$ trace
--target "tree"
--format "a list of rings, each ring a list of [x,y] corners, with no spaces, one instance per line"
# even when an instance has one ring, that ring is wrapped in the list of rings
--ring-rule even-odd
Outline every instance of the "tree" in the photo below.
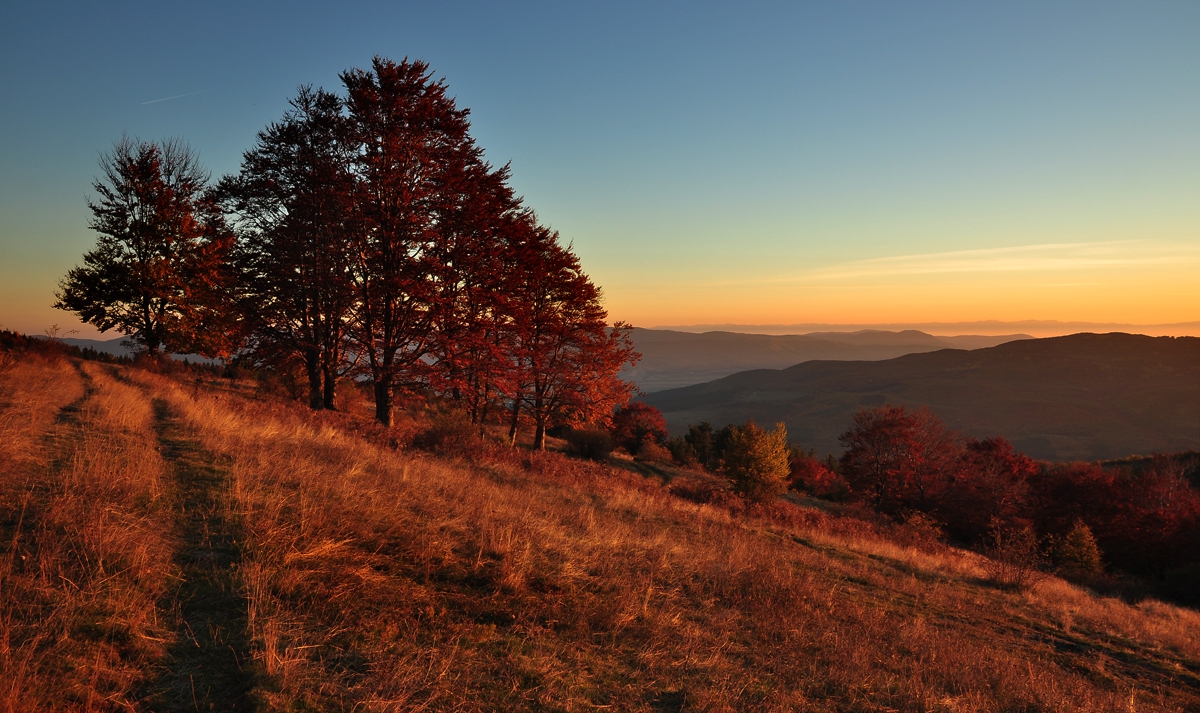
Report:
[[[806,491],[817,497],[835,500],[845,500],[849,495],[849,489],[846,483],[834,469],[837,465],[831,455],[827,461],[818,460],[812,451],[807,452],[798,449],[792,451],[789,460],[789,488]]]
[[[355,235],[353,273],[356,284],[357,302],[353,334],[356,350],[364,356],[374,382],[377,421],[391,425],[393,388],[423,384],[428,378],[434,326],[438,311],[438,225],[453,218],[444,211],[456,202],[446,199],[456,177],[465,172],[464,166],[480,161],[480,153],[469,136],[468,110],[457,108],[443,81],[434,81],[426,62],[405,60],[399,64],[376,56],[370,71],[352,70],[340,75],[346,88],[350,125],[356,145],[356,210],[359,228]]]
[[[1100,551],[1092,532],[1082,520],[1076,520],[1072,529],[1063,536],[1053,539],[1050,549],[1050,559],[1059,572],[1069,576],[1088,576],[1098,574],[1104,569]]]
[[[748,501],[761,502],[772,500],[785,491],[789,474],[789,448],[785,424],[779,422],[773,431],[765,431],[751,420],[733,429],[723,455],[722,472],[729,480],[734,491]]]
[[[1010,442],[1003,438],[992,438],[983,440],[967,439],[956,466],[950,472],[950,480],[940,499],[938,509],[951,534],[964,541],[973,543],[983,541],[993,520],[1007,527],[1021,527],[1030,525],[1031,507],[1029,481],[1041,472],[1038,464],[1023,454],[1015,452]]]
[[[515,246],[522,270],[515,275],[509,288],[512,297],[514,342],[514,387],[510,441],[515,443],[519,414],[524,408],[535,422],[534,449],[544,449],[546,426],[552,422],[567,425],[592,422],[606,426],[615,406],[628,401],[634,387],[617,376],[622,367],[640,357],[633,351],[629,326],[618,322],[610,328],[606,325],[607,314],[600,303],[600,291],[583,272],[576,255],[559,244],[557,234],[531,221],[525,223],[524,238]]]
[[[659,410],[642,402],[630,402],[619,408],[613,417],[611,431],[616,442],[632,455],[636,455],[643,446],[650,443],[661,445],[666,443],[668,435],[665,420]]]
[[[223,179],[218,191],[238,227],[242,309],[251,323],[254,352],[263,360],[283,367],[299,361],[308,379],[310,408],[334,409],[336,380],[346,372],[345,339],[355,291],[350,274],[350,242],[355,226],[351,209],[352,176],[349,171],[351,149],[340,98],[329,92],[302,87],[282,120],[259,132],[255,146],[244,154],[240,174]]]
[[[882,512],[895,516],[907,508],[927,512],[933,510],[942,491],[948,482],[960,449],[955,434],[948,432],[937,418],[925,408],[910,413],[903,407],[885,406],[861,410],[854,415],[852,427],[838,439],[848,448],[841,458],[842,474],[852,489]]]
[[[438,269],[430,356],[433,368],[429,372],[429,385],[460,403],[473,422],[480,423],[495,400],[512,392],[513,298],[507,285],[525,270],[513,245],[519,241],[523,222],[532,219],[521,207],[508,182],[509,166],[495,170],[477,161],[462,167],[463,173],[451,177],[454,190],[446,191],[441,208],[434,262]]]
[[[92,184],[99,198],[87,202],[93,216],[88,227],[98,233],[97,247],[84,255],[84,265],[72,268],[60,283],[55,308],[73,312],[102,332],[115,328],[147,351],[194,352],[212,357],[228,355],[231,348],[229,310],[221,301],[229,280],[225,268],[233,241],[207,188],[208,176],[194,152],[182,141],[144,142],[124,137],[100,161],[103,177]]]

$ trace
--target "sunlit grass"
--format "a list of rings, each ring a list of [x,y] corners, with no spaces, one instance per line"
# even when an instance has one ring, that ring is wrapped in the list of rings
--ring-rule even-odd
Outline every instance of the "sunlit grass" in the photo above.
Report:
[[[168,648],[178,640],[169,594],[179,548],[170,465],[159,455],[153,399],[160,399],[225,476],[220,495],[244,539],[236,575],[247,601],[250,649],[242,653],[257,677],[253,697],[269,710],[596,710],[1173,711],[1200,706],[1200,614],[1157,602],[1108,599],[1049,576],[1023,592],[994,588],[980,555],[938,546],[911,547],[883,536],[876,526],[789,504],[741,513],[676,497],[658,480],[624,468],[496,447],[475,458],[448,459],[392,448],[349,388],[339,414],[312,414],[289,403],[226,388],[197,388],[148,371],[30,358],[0,375],[5,559],[0,560],[0,700],[5,708],[139,709],[144,684],[173,664]]]

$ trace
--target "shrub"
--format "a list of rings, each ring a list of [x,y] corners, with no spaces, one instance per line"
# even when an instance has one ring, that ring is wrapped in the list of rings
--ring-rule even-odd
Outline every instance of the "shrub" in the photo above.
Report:
[[[1101,553],[1092,532],[1082,520],[1076,520],[1072,529],[1066,534],[1052,541],[1050,552],[1051,562],[1060,573],[1069,576],[1086,576],[1099,574],[1103,568]]]
[[[735,515],[743,513],[746,508],[746,502],[729,490],[711,482],[690,480],[680,480],[669,485],[669,492],[679,498],[700,504],[706,504],[726,509]]]
[[[669,440],[666,446],[670,453],[674,462],[680,466],[689,467],[696,466],[699,462],[697,453],[694,447],[682,436]]]
[[[809,493],[816,497],[841,502],[848,500],[851,494],[850,488],[844,479],[830,468],[828,463],[818,461],[808,453],[796,452],[789,461],[789,488]]]
[[[673,458],[671,453],[667,448],[652,441],[643,443],[637,451],[635,459],[638,461],[652,463],[670,463]]]
[[[785,425],[780,422],[773,431],[765,431],[751,420],[733,429],[724,451],[722,472],[730,482],[733,491],[749,502],[761,502],[774,499],[786,490],[789,472],[789,450]]]
[[[595,429],[571,429],[566,435],[568,453],[577,456],[596,461],[604,461],[614,448],[613,439],[607,431]]]
[[[434,414],[430,420],[430,425],[413,436],[412,444],[414,448],[446,455],[472,455],[478,453],[483,444],[477,425],[471,423],[469,416],[461,410],[452,410]]]
[[[907,512],[903,523],[892,526],[885,534],[890,539],[899,544],[930,552],[944,549],[945,534],[942,524],[926,514],[919,512]]]
[[[1047,563],[1041,551],[1039,539],[1031,528],[1005,526],[997,519],[993,519],[984,553],[989,558],[986,567],[989,580],[1002,587],[1014,589],[1024,589],[1031,586],[1042,578]]]

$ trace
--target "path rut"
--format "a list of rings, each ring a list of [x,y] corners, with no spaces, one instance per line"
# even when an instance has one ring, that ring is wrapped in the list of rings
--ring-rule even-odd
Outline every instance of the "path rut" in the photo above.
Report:
[[[170,648],[166,665],[151,685],[146,699],[153,709],[167,711],[251,711],[257,708],[253,690],[259,678],[248,632],[248,611],[239,572],[244,534],[241,524],[228,506],[228,475],[216,456],[203,448],[162,399],[154,399],[155,428],[160,452],[171,468],[175,484],[175,514],[180,546],[175,559],[181,578],[164,607],[176,620],[177,638]]]

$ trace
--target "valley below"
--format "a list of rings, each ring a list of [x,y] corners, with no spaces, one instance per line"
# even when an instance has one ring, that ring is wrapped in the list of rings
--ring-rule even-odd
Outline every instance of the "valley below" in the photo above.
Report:
[[[1009,341],[997,346],[970,350],[946,349],[875,361],[812,360],[785,368],[746,371],[702,384],[648,393],[643,400],[661,410],[673,434],[683,432],[689,424],[707,421],[716,426],[753,419],[764,425],[784,422],[794,443],[821,453],[841,453],[839,440],[857,409],[887,404],[928,408],[951,427],[977,438],[1003,436],[1031,457],[1048,460],[1096,460],[1200,449],[1200,337],[1153,337],[1113,333]]]

